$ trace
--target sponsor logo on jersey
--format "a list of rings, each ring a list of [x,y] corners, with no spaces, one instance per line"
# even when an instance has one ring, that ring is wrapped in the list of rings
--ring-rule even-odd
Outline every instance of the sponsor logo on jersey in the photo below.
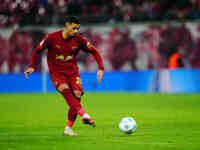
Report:
[[[65,59],[67,61],[72,59],[72,56],[68,55],[70,56],[66,56]]]
[[[56,55],[56,60],[67,61],[71,60],[73,57],[74,56],[67,55],[69,56],[60,55]]]

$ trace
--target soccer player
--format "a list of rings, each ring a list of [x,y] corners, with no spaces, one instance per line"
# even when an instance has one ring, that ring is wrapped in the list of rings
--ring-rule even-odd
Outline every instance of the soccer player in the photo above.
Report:
[[[28,74],[35,72],[35,66],[39,56],[40,56],[41,52],[47,49],[47,61],[51,80],[58,92],[62,94],[66,101],[69,106],[67,124],[64,131],[64,135],[74,136],[78,135],[72,130],[72,128],[78,114],[82,117],[82,123],[90,125],[95,127],[95,122],[91,118],[85,111],[80,103],[81,97],[84,93],[82,88],[80,76],[77,63],[76,57],[79,51],[82,50],[89,53],[93,55],[95,59],[98,64],[99,69],[97,75],[98,82],[99,84],[103,77],[104,68],[103,64],[102,59],[97,49],[87,40],[78,33],[80,27],[80,23],[78,19],[74,16],[67,19],[65,24],[65,28],[62,30],[47,34],[37,47],[35,49],[32,54],[30,64],[28,68],[24,73],[26,78],[28,78]]]

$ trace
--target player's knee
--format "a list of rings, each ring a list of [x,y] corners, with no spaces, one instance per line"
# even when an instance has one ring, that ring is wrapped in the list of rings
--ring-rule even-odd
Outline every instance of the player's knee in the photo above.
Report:
[[[69,86],[65,83],[61,84],[60,84],[57,89],[58,89],[59,92],[61,92],[66,89],[69,89]]]
[[[75,90],[74,93],[75,97],[80,98],[82,95],[82,91]]]

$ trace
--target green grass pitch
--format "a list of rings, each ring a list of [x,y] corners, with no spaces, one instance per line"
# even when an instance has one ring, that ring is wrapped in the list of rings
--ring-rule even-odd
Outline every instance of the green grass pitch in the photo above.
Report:
[[[200,95],[196,94],[195,95],[177,94],[170,95],[166,94],[143,94],[121,93],[88,93],[83,96],[82,103],[86,111],[95,119],[97,127],[95,128],[82,124],[79,116],[73,129],[78,133],[78,137],[73,137],[63,136],[63,131],[66,121],[68,107],[60,94],[53,94],[0,94],[0,150],[128,150],[132,149],[137,150],[200,150]],[[120,132],[118,125],[121,117],[131,116],[135,118],[138,126],[135,134],[130,134],[130,135]]]

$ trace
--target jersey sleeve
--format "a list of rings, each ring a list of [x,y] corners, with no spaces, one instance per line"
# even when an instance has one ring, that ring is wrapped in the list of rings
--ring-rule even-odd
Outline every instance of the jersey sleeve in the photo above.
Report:
[[[29,67],[35,68],[37,61],[40,56],[41,52],[48,48],[49,44],[49,35],[46,35],[43,39],[37,46],[34,50],[32,54]]]
[[[87,40],[81,36],[79,36],[79,37],[81,44],[81,49],[86,52],[91,53],[95,59],[98,65],[99,69],[100,70],[104,70],[104,68],[102,58],[100,54],[96,48]]]

